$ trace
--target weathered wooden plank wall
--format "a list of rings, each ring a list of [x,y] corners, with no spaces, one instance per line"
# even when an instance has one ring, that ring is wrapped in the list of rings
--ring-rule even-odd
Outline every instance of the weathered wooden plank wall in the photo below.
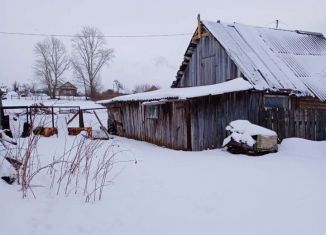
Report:
[[[262,105],[263,99],[262,93],[239,92],[237,93],[231,93],[218,96],[209,96],[193,99],[188,101],[190,106],[189,113],[191,117],[191,135],[192,143],[191,141],[192,150],[197,151],[205,149],[211,149],[221,147],[223,141],[226,136],[225,128],[229,122],[239,119],[245,119],[257,124],[259,121],[259,109]]]
[[[277,132],[278,136],[281,140],[285,138],[293,137],[297,137],[312,140],[326,140],[326,109],[297,109],[293,110],[283,109],[262,109],[260,112],[260,119],[259,124],[265,127],[273,130]]]
[[[193,53],[186,69],[183,76],[179,82],[177,87],[185,87],[207,85],[215,84],[223,82],[238,77],[240,74],[237,67],[227,54],[225,50],[213,36],[210,35],[202,38],[198,43]]]
[[[184,102],[170,102],[165,104],[159,105],[159,115],[158,119],[147,118],[145,114],[146,106],[142,105],[141,102],[129,102],[127,103],[120,103],[121,113],[121,123],[119,128],[118,126],[118,135],[126,137],[145,141],[174,149],[183,150],[190,150],[188,145],[187,136],[187,125],[184,106]],[[118,105],[114,105],[115,109]],[[109,107],[109,113],[110,111],[110,105]]]
[[[117,109],[121,110],[121,114],[119,113],[114,115],[122,125],[118,127],[118,135],[145,141],[174,149],[199,151],[206,149],[211,149],[221,147],[223,140],[226,136],[225,128],[229,122],[239,119],[244,119],[254,123],[276,131],[280,139],[292,137],[299,137],[314,140],[326,140],[326,109],[300,109],[296,108],[290,109],[264,109],[264,96],[263,92],[244,91],[214,96],[208,96],[195,98],[183,101],[168,102],[159,106],[159,115],[158,119],[150,119],[145,116],[145,111],[146,107],[139,102],[128,102],[116,104],[109,109],[109,114],[113,112],[117,113]]]

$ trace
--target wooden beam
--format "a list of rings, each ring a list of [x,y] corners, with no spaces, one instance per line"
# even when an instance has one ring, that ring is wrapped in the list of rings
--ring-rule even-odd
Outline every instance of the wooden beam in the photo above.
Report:
[[[79,112],[79,127],[82,128],[84,127],[84,123],[83,112],[82,110],[79,110],[78,114]]]
[[[197,34],[199,40],[201,37],[201,23],[200,14],[197,15],[198,30],[198,36]]]
[[[100,120],[96,112],[95,113],[95,109],[93,112],[95,116],[102,128],[102,129],[108,138],[109,140],[110,138],[108,131],[104,126]]]
[[[52,127],[54,130],[54,109],[52,105],[51,109],[52,119]]]
[[[72,122],[79,113],[78,112],[74,114],[71,119],[67,122],[65,123],[68,125]]]

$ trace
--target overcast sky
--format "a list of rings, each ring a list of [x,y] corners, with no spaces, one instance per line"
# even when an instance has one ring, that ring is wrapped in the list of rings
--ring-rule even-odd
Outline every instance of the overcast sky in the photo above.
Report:
[[[34,33],[59,34],[74,34],[80,31],[83,26],[94,26],[101,30],[104,35],[130,35],[153,34],[193,33],[196,27],[196,15],[200,13],[202,19],[229,22],[235,22],[270,27],[274,26],[275,19],[280,19],[280,28],[297,29],[326,33],[326,0],[271,0],[267,1],[257,0],[240,0],[236,1],[228,0],[221,1],[217,0],[166,0],[162,1],[146,0],[22,0],[0,0],[0,31]],[[109,67],[104,69],[101,74],[104,88],[112,88],[113,80],[117,79],[130,89],[136,84],[145,83],[156,84],[162,87],[168,87],[174,79],[191,35],[177,37],[145,38],[107,38],[108,47],[115,49],[115,58]],[[36,42],[40,41],[43,37],[33,36],[0,35],[0,82],[10,86],[15,80],[21,82],[28,82],[35,77],[32,69],[35,59],[33,49]],[[62,38],[69,52],[71,42],[69,38]],[[73,81],[73,77],[66,73],[66,79]]]

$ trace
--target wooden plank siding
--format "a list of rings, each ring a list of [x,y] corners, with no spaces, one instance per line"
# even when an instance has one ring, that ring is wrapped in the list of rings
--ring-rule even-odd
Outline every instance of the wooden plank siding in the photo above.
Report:
[[[159,113],[157,119],[149,118],[145,117],[145,110],[147,106],[143,106],[141,102],[126,102],[109,106],[109,114],[111,109],[117,109],[118,106],[121,110],[121,123],[118,124],[118,135],[139,140],[150,142],[159,145],[174,149],[183,150],[191,150],[188,145],[187,132],[187,124],[186,120],[184,102],[168,102],[168,103],[159,105]]]
[[[148,142],[178,150],[191,150],[196,151],[220,147],[226,135],[225,128],[229,122],[238,119],[246,119],[256,123],[258,122],[258,113],[256,108],[262,105],[263,99],[261,93],[243,92],[239,92],[221,95],[200,97],[188,100],[168,102],[164,104],[159,105],[159,119],[150,119],[145,117],[145,111],[146,107],[139,102],[123,102],[109,106],[109,115],[111,118],[118,115],[112,115],[112,112],[116,112],[118,106],[121,111],[121,120],[115,120],[119,123],[118,130],[118,135]]]
[[[225,128],[229,122],[239,119],[245,119],[257,124],[259,120],[259,112],[257,111],[262,105],[263,99],[261,93],[238,92],[234,93],[231,93],[218,96],[209,96],[193,99],[188,101],[190,104],[191,128],[192,144],[191,142],[192,150],[197,151],[205,149],[212,149],[221,147],[223,141],[226,136]]]
[[[273,130],[277,133],[280,140],[286,138],[295,137],[318,141],[322,140],[326,140],[326,109],[266,109],[262,109],[260,112],[260,119],[259,123],[260,125]]]
[[[190,87],[195,86],[210,85],[220,83],[240,76],[240,72],[237,67],[228,55],[226,51],[216,39],[211,35],[200,39],[195,49],[185,70],[182,78],[178,81],[177,87]]]
[[[273,130],[277,132],[279,139],[294,137],[298,137],[313,140],[326,140],[326,109],[299,109],[296,105],[289,109],[280,108],[276,109],[268,109],[264,108],[264,92],[245,91],[243,92],[237,92],[214,96],[206,96],[186,100],[172,101],[159,105],[159,113],[157,119],[147,118],[145,114],[146,104],[145,106],[140,102],[124,102],[108,105],[109,111],[109,118],[114,119],[118,124],[118,135],[139,140],[150,142],[161,146],[165,146],[172,149],[197,151],[221,147],[223,140],[226,136],[225,128],[229,122],[239,119],[244,119]],[[300,102],[300,99],[294,97],[291,103]],[[322,105],[326,106],[325,101]]]

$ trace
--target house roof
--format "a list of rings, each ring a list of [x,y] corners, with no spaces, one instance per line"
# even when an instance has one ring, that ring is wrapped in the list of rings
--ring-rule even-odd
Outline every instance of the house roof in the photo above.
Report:
[[[66,88],[73,89],[77,89],[77,87],[73,85],[73,84],[69,82],[66,82],[59,86],[59,89]]]
[[[237,78],[232,80],[218,84],[202,86],[191,87],[179,88],[171,88],[161,89],[149,92],[140,93],[128,95],[119,96],[112,99],[99,101],[96,103],[104,104],[116,102],[133,101],[150,101],[166,99],[185,99],[205,96],[212,95],[216,95],[238,91],[243,91],[253,89],[253,86],[247,81],[242,78]]]
[[[225,49],[230,57],[238,67],[247,80],[258,90],[273,90],[275,91],[285,89],[305,95],[317,97],[324,102],[326,99],[326,39],[322,34],[318,33],[294,30],[296,31],[250,26],[237,23],[230,24],[218,22],[203,21],[202,24],[219,42]],[[178,74],[182,74],[179,69]]]

